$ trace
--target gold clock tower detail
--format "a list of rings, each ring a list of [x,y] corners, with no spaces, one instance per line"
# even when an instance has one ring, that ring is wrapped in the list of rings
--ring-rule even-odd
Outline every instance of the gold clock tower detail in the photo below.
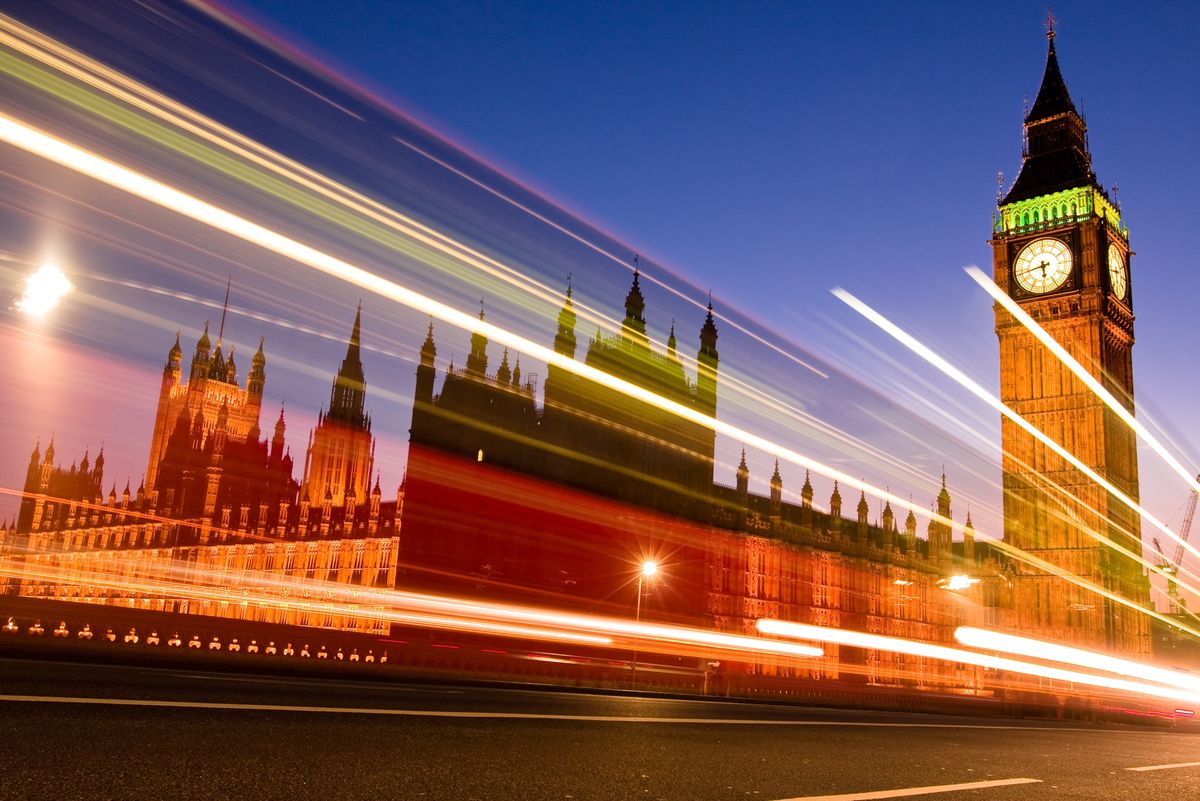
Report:
[[[1119,209],[1093,174],[1085,123],[1074,106],[1060,71],[1051,27],[1045,74],[1037,97],[1024,122],[1026,143],[1020,175],[999,204],[993,229],[994,280],[1129,409],[1133,409],[1132,353],[1134,324],[1128,231]],[[1118,500],[1006,418],[1002,422],[1005,541],[1066,574],[1100,586],[1139,605],[1147,607],[1149,586],[1139,563],[1128,554],[1142,555],[1139,518]],[[1017,320],[996,304],[996,330],[999,339],[1002,401],[1133,499],[1139,498],[1135,435],[1132,431]],[[1146,615],[1021,560],[1013,560],[1014,626],[1030,636],[1136,655],[1150,652]]]

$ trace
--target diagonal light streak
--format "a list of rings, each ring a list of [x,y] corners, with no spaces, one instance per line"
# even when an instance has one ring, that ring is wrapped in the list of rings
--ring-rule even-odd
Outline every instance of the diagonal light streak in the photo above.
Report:
[[[1043,344],[1157,454],[1196,492],[1200,492],[1200,482],[1192,472],[1185,468],[1163,444],[1079,362],[1039,324],[976,266],[965,267],[965,272]],[[1185,545],[1190,552],[1200,556],[1200,551]]]
[[[844,484],[890,501],[894,505],[961,530],[963,524],[941,517],[921,506],[747,430],[722,421],[584,363],[565,357],[552,349],[340,259],[32,127],[7,115],[0,114],[0,140],[250,243],[414,309],[470,333],[480,333],[487,338],[680,417]]]
[[[1119,494],[1118,490],[1054,441],[935,352],[848,291],[838,288],[832,291],[834,295],[978,397],[1013,421],[1114,494]],[[1174,626],[1179,626],[1178,622],[1154,610],[1140,605],[1107,589],[1073,575],[1001,540],[991,540],[994,546],[1022,561],[1132,609],[1139,611]],[[1158,526],[1170,536],[1176,538],[1163,524],[1122,493],[1118,496],[1131,504],[1133,509]],[[1184,625],[1183,630],[1200,638],[1200,630]],[[1161,570],[1140,557],[1140,562],[1161,574]]]
[[[1200,557],[1200,551],[1183,540],[1155,516],[1078,458],[952,364],[868,305],[846,290],[839,288],[832,291],[835,296],[973,394],[998,411],[1098,484],[1129,508],[1173,540],[1184,545],[1188,551]]]

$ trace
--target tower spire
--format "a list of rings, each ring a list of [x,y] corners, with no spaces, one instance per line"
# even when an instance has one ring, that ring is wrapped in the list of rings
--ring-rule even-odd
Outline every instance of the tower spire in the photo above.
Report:
[[[329,410],[326,416],[355,428],[365,428],[368,424],[364,411],[365,399],[365,379],[361,357],[361,300],[356,309],[356,313],[346,353],[335,379],[331,394]]]
[[[640,272],[639,257],[634,255],[634,271],[632,284],[625,300],[625,316],[622,326],[622,332],[628,338],[638,342],[646,342],[646,325],[644,317],[645,301],[640,288]]]

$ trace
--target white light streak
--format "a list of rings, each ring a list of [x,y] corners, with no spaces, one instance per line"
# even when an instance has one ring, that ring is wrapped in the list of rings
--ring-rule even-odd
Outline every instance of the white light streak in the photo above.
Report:
[[[760,618],[756,624],[760,632],[815,642],[821,642],[901,653],[952,662],[957,662],[1071,683],[1076,683],[1140,695],[1191,703],[1200,703],[1200,693],[1124,679],[1079,672],[944,646],[898,638]]]
[[[1004,403],[941,356],[848,291],[837,287],[832,291],[835,296],[963,387],[1002,414],[1105,489],[1125,505],[1172,539],[1179,542],[1180,538],[1163,523],[1114,485]],[[1160,617],[1156,613],[1112,594],[1111,598],[1141,611]],[[1133,557],[1154,572],[1161,573],[1161,569],[1140,557]],[[1187,544],[1187,549],[1200,556],[1196,549]],[[1191,587],[1180,582],[1180,586],[1195,592]]]
[[[970,627],[959,627],[955,632],[955,638],[963,644],[971,647],[1014,654],[1068,664],[1142,679],[1195,692],[1200,692],[1200,677],[1174,670],[1170,670],[1087,650],[1000,632]]]
[[[1200,492],[1200,483],[1192,472],[1186,469],[1158,439],[1084,367],[1059,343],[1010,297],[975,265],[964,268],[968,275],[974,280],[1040,341],[1157,454],[1180,476],[1186,481],[1193,491]],[[1200,551],[1183,542],[1184,547],[1199,557]]]

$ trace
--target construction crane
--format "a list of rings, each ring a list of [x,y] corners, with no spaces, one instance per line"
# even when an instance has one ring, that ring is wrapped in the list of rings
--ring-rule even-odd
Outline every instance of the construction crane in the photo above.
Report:
[[[1172,577],[1178,574],[1185,551],[1185,544],[1189,537],[1200,493],[1194,490],[1190,494],[1180,532],[1179,540],[1172,559],[1168,561],[1158,539],[1154,537],[1153,542],[1161,558],[1160,567],[1163,573],[1168,574],[1167,587],[1170,614],[1179,614],[1186,609],[1186,599],[1180,597],[1177,584]],[[1196,479],[1200,483],[1200,474]]]

